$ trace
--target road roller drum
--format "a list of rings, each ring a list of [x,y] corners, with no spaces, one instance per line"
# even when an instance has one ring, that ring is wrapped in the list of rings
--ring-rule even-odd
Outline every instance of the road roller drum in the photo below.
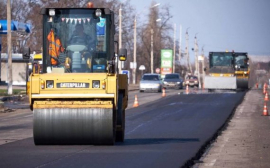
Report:
[[[240,89],[248,89],[248,82],[249,84],[248,78],[237,78],[237,88]]]
[[[68,108],[53,108],[51,109],[34,109],[34,120],[33,127],[34,141],[36,145],[57,144],[86,144],[109,145],[113,145],[115,138],[115,115],[113,109],[99,108],[80,108],[76,109]]]

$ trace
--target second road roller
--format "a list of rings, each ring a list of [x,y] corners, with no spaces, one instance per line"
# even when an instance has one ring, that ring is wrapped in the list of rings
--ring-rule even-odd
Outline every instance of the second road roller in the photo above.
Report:
[[[209,55],[209,74],[205,77],[204,84],[204,88],[208,89],[209,91],[220,90],[244,90],[249,88],[248,83],[249,85],[249,75],[250,71],[249,66],[249,62],[248,53],[244,52],[210,52]]]

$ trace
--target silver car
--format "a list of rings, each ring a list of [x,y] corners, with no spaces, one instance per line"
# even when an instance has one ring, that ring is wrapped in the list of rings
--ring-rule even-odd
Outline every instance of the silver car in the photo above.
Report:
[[[162,90],[163,85],[162,84],[162,80],[160,74],[150,73],[146,74],[145,73],[142,77],[141,81],[140,82],[140,92],[146,91],[150,91],[161,92]]]

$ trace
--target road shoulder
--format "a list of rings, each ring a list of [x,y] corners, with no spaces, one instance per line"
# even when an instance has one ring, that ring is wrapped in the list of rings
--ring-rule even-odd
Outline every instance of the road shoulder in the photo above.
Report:
[[[196,167],[204,168],[208,167],[248,167],[268,167],[270,163],[270,149],[269,151],[270,145],[270,127],[269,116],[262,116],[264,101],[264,97],[261,90],[250,90],[245,96],[243,101],[237,108],[234,115],[228,124],[227,128],[222,133],[204,154],[199,163],[193,166]]]

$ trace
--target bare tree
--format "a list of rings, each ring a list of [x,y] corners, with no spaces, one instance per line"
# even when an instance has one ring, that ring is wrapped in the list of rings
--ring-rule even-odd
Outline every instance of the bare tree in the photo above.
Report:
[[[160,67],[160,50],[164,48],[172,48],[173,46],[172,32],[173,28],[171,23],[170,23],[172,16],[170,12],[170,6],[164,5],[158,8],[150,8],[150,12],[148,16],[148,22],[145,24],[136,26],[138,30],[137,39],[137,66],[144,64],[147,68],[146,72],[150,72],[150,53],[151,29],[155,30],[154,31],[154,68]],[[74,7],[77,8],[86,6],[89,0],[49,0],[51,1],[43,0],[14,0],[12,7],[12,19],[22,22],[31,24],[32,26],[31,32],[29,36],[27,36],[27,41],[26,45],[30,47],[32,51],[41,52],[42,42],[42,15],[40,15],[41,8],[49,7],[54,8]],[[130,0],[128,0],[122,3],[117,0],[92,0],[95,8],[108,8],[114,11],[115,17],[116,36],[120,35],[119,34],[119,15],[120,6],[122,10],[122,35],[123,47],[127,48],[128,52],[128,55],[132,55],[134,49],[133,46],[133,31],[135,12],[136,12],[134,8],[130,3]],[[6,5],[4,1],[0,1],[0,17],[5,19],[6,13]],[[125,68],[129,69],[129,62],[134,60],[131,56],[127,58]],[[157,18],[161,20],[161,22],[156,22]],[[3,39],[3,42],[7,41]],[[152,3],[155,4],[154,0]],[[15,4],[20,4],[19,6]]]
[[[27,12],[25,12],[27,8],[27,3],[23,0],[13,0],[12,4],[11,5],[11,11],[12,11],[11,15],[11,19],[16,21],[23,22],[24,24],[25,20],[26,16],[27,16]],[[5,2],[1,1],[0,4],[0,18],[6,19],[7,17],[6,5],[8,5]],[[18,51],[17,50],[17,48],[19,48],[22,46],[17,46],[18,36],[17,34],[13,33],[12,37],[13,51],[14,52]],[[7,49],[7,38],[6,36],[2,36],[2,51],[6,51]],[[21,5],[16,5],[19,4]]]
[[[173,46],[173,40],[171,36],[171,33],[173,29],[171,24],[170,21],[172,17],[171,13],[170,12],[170,6],[166,5],[165,5],[160,8],[161,9],[155,8],[150,8],[150,12],[148,16],[148,22],[146,25],[139,28],[139,42],[141,42],[138,46],[137,53],[138,51],[138,63],[141,65],[145,65],[146,69],[146,73],[151,71],[150,67],[150,60],[151,54],[150,56],[151,50],[150,46],[151,40],[151,29],[153,29],[154,35],[153,33],[154,53],[154,69],[160,67],[161,60],[160,51],[161,49],[168,48],[172,48]],[[152,2],[152,5],[156,3]],[[157,20],[161,20],[158,23]]]

